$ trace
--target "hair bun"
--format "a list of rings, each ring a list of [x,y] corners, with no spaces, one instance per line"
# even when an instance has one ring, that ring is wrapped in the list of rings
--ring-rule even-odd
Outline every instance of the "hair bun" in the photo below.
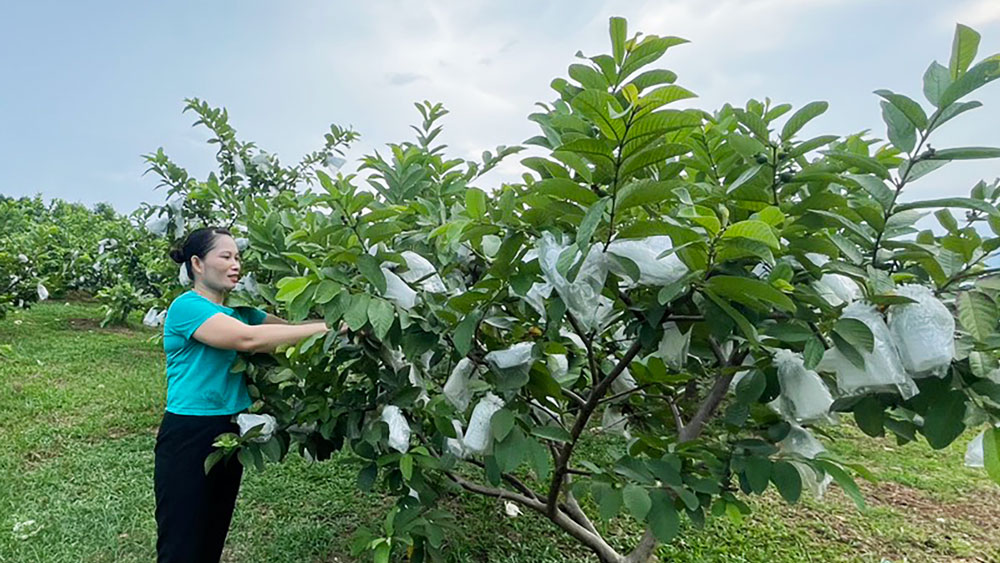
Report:
[[[169,254],[170,258],[177,263],[182,264],[186,262],[186,260],[183,251],[180,249],[172,249]]]

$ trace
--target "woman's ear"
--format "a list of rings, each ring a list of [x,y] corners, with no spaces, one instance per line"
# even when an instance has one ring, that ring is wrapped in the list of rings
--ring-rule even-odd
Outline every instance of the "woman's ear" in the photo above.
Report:
[[[202,275],[204,274],[204,266],[202,261],[200,257],[196,256],[191,256],[191,263],[192,269],[195,274]]]

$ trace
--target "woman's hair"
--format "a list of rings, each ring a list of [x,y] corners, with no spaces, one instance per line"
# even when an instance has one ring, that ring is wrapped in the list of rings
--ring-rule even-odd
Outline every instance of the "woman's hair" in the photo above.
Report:
[[[190,258],[196,256],[204,260],[205,255],[213,249],[219,235],[232,236],[229,230],[219,227],[206,227],[197,229],[188,234],[179,248],[172,249],[169,254],[170,258],[178,264],[184,264],[189,278],[194,281],[194,274]]]

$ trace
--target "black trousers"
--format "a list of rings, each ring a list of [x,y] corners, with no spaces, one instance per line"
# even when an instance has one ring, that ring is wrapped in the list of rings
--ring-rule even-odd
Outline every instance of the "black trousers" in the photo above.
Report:
[[[217,435],[228,432],[239,433],[239,427],[232,420],[232,416],[200,416],[178,415],[166,411],[157,436],[155,450],[154,486],[156,505],[155,516],[158,530],[157,559],[159,563],[219,563],[230,524],[242,476],[243,468],[235,455],[229,460],[220,460],[206,476],[204,469],[204,460],[213,449],[212,445]]]

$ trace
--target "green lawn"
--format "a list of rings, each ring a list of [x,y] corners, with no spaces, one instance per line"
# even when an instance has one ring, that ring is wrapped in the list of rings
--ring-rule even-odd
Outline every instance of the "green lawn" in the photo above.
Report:
[[[12,354],[0,353],[0,562],[121,562],[154,560],[155,534],[152,491],[152,446],[164,403],[163,358],[160,346],[148,341],[154,332],[138,326],[130,330],[98,329],[99,308],[93,304],[46,302],[0,321],[0,345],[11,345]],[[961,466],[969,434],[944,451],[933,451],[921,443],[898,448],[893,441],[869,439],[844,426],[834,430],[839,439],[831,449],[845,457],[866,464],[880,480],[878,485],[861,484],[869,500],[869,511],[860,514],[838,489],[832,487],[825,498],[787,507],[774,493],[752,499],[755,513],[739,524],[719,518],[701,530],[689,530],[659,553],[663,560],[747,562],[854,561],[1000,561],[1000,491],[981,472]],[[355,467],[344,457],[313,465],[293,456],[283,465],[247,471],[224,559],[243,562],[350,562],[350,534],[360,526],[377,526],[385,499],[355,490]],[[501,504],[489,499],[450,500],[461,530],[449,536],[455,561],[526,562],[595,561],[540,517],[529,514],[513,519],[504,516]],[[605,526],[614,544],[628,545],[638,533],[635,523],[623,517]],[[16,524],[34,520],[20,535],[13,533]],[[601,443],[588,446],[598,453]]]

